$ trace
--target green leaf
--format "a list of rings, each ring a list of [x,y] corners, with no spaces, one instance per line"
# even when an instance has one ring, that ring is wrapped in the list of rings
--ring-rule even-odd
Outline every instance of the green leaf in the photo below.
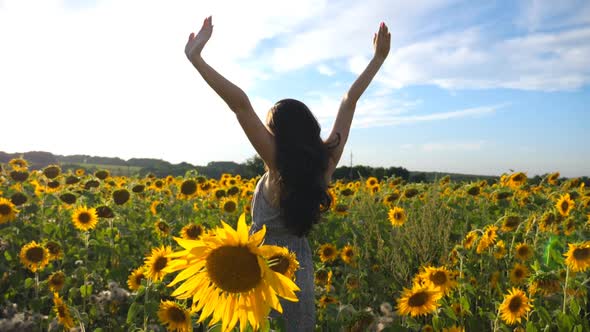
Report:
[[[33,278],[26,278],[25,281],[25,288],[32,288],[34,286],[34,282]]]
[[[557,317],[558,328],[560,332],[570,332],[573,328],[573,320],[568,314],[564,314],[560,312]]]
[[[537,328],[535,327],[533,322],[529,321],[528,321],[526,325],[526,332],[538,332]]]
[[[7,250],[5,251],[4,252],[4,256],[6,260],[10,262],[12,259],[12,257],[9,251]]]
[[[127,324],[131,324],[135,319],[136,316],[142,311],[143,311],[143,305],[139,303],[135,302],[133,303],[132,303],[128,311],[127,316],[126,322]]]
[[[85,298],[89,297],[92,293],[92,285],[90,284],[86,285],[82,285],[80,288],[80,292],[82,297]]]
[[[579,305],[576,300],[571,300],[569,304],[569,307],[570,311],[574,317],[578,317],[580,314],[581,309]]]

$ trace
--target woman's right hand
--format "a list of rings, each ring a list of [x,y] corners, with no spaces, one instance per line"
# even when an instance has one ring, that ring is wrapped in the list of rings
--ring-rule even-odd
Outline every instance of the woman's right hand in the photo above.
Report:
[[[378,32],[374,34],[373,40],[373,44],[375,52],[374,57],[384,60],[387,56],[389,52],[390,48],[390,38],[391,36],[385,23],[381,22]]]
[[[210,38],[212,34],[213,25],[212,24],[212,17],[210,16],[204,19],[203,24],[199,32],[195,35],[194,31],[190,34],[189,39],[185,47],[185,53],[188,59],[192,62],[196,59],[200,57],[202,50],[207,42]]]

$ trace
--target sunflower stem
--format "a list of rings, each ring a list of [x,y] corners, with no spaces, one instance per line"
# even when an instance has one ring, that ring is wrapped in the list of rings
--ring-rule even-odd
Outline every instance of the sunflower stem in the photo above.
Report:
[[[566,311],[567,289],[568,282],[569,276],[569,266],[566,266],[566,275],[564,285],[564,296],[562,312],[564,315]]]
[[[144,315],[143,330],[146,331],[147,331],[148,316],[147,313],[148,296],[149,290],[151,284],[151,280],[148,279],[147,282],[145,290],[144,303]]]

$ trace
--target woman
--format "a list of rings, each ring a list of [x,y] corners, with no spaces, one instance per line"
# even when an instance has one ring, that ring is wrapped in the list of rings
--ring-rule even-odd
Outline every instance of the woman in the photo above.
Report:
[[[201,51],[211,36],[213,27],[212,18],[208,16],[197,34],[191,33],[185,48],[186,56],[213,90],[223,99],[235,114],[248,139],[264,162],[267,171],[257,183],[252,202],[253,232],[266,225],[267,229],[265,243],[283,246],[295,253],[300,265],[295,281],[301,290],[298,294],[298,302],[281,301],[287,331],[313,331],[315,324],[314,277],[312,254],[306,237],[320,217],[320,206],[327,207],[331,204],[327,189],[334,171],[344,150],[357,102],[382,65],[389,52],[390,44],[390,34],[386,25],[382,23],[373,38],[374,56],[365,69],[352,85],[343,98],[331,133],[325,143],[320,136],[320,126],[310,110],[300,101],[289,99],[280,100],[269,110],[265,125],[257,116],[244,92],[213,69],[201,58]]]

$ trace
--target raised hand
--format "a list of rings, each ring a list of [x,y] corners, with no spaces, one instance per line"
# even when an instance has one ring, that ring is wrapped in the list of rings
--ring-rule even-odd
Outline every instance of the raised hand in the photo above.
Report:
[[[200,56],[202,50],[207,42],[210,38],[212,34],[213,27],[212,22],[212,17],[210,16],[204,19],[203,24],[199,32],[195,36],[195,32],[191,32],[187,43],[185,47],[185,53],[188,59],[192,62]]]
[[[375,57],[384,60],[387,56],[389,52],[390,48],[390,38],[391,36],[385,23],[381,22],[378,32],[374,34],[373,40],[373,44],[375,52]]]

